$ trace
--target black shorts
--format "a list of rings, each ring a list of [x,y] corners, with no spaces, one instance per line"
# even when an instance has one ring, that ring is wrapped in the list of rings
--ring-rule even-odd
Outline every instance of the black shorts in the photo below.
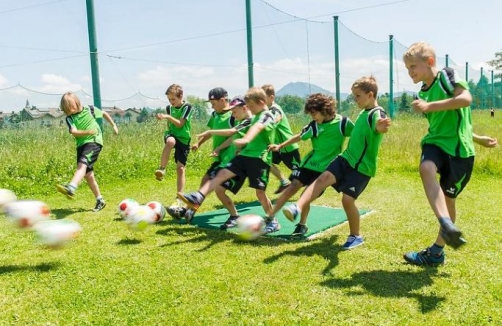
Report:
[[[299,165],[301,161],[300,154],[298,149],[297,149],[290,152],[283,152],[285,153],[279,152],[272,152],[272,163],[275,164],[279,164],[282,162],[291,170],[295,170]]]
[[[175,162],[178,163],[178,162],[184,165],[186,165],[186,164],[190,150],[190,148],[189,144],[185,144],[183,143],[174,136],[169,134],[168,134],[164,136],[164,143],[166,143],[168,138],[172,137],[175,141],[175,145],[174,147],[175,151],[174,154]]]
[[[249,186],[255,189],[266,190],[267,184],[268,186],[270,166],[261,159],[257,158],[248,157],[239,155],[235,157],[229,162],[225,168],[235,174],[243,180],[247,177],[249,180]]]
[[[317,171],[313,171],[313,170],[302,167],[299,168],[294,170],[293,169],[292,173],[289,178],[292,182],[292,180],[297,180],[305,186],[308,186],[314,182],[322,173]]]
[[[439,181],[441,188],[446,196],[450,198],[456,198],[466,186],[470,179],[474,164],[474,156],[466,158],[463,158],[451,156],[435,145],[424,144],[422,150],[421,163],[425,161],[431,161],[436,165],[437,173],[441,176]]]
[[[234,194],[238,193],[242,187],[244,183],[245,179],[239,176],[235,176],[232,178],[227,180],[221,184],[222,187],[230,191]],[[206,173],[209,177],[210,179],[214,179],[219,171],[226,168],[220,166],[220,162],[213,162],[213,163],[210,167]]]
[[[355,199],[362,193],[370,181],[371,177],[361,173],[352,167],[351,167],[349,163],[345,158],[341,156],[337,156],[330,164],[326,170],[334,175],[336,179],[336,183],[332,186],[337,192],[341,192]]]
[[[93,171],[93,167],[97,160],[102,149],[102,145],[95,143],[87,143],[77,148],[77,164],[82,163],[87,166],[86,170],[86,174]]]
[[[206,175],[210,178],[208,179],[214,179],[217,173],[220,168],[221,161],[216,161],[211,164],[211,165],[207,170],[205,174]]]

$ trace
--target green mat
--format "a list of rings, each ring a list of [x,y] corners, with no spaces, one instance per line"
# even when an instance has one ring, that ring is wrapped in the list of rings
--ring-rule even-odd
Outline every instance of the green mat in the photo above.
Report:
[[[345,213],[342,208],[336,208],[312,205],[307,223],[309,229],[304,238],[311,239],[323,231],[347,221]],[[192,224],[203,228],[219,229],[220,225],[226,221],[229,215],[227,210],[223,208],[218,210],[201,213],[196,214],[195,218],[193,219]],[[265,236],[271,237],[289,239],[291,234],[294,230],[296,225],[288,220],[280,211],[277,216],[282,228],[278,231]],[[264,216],[264,211],[258,201],[249,203],[237,205],[237,209],[240,215],[253,214]],[[360,210],[361,216],[369,212],[367,210]]]

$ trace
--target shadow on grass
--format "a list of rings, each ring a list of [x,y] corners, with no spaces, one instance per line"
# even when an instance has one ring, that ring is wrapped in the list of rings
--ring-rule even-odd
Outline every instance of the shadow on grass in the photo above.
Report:
[[[338,258],[338,254],[343,248],[339,245],[335,244],[339,236],[335,235],[328,238],[322,238],[313,240],[310,242],[306,242],[302,240],[298,240],[299,242],[312,244],[304,246],[298,248],[294,250],[284,251],[276,255],[269,257],[264,260],[264,263],[272,263],[285,256],[308,256],[308,257],[316,255],[323,257],[327,262],[328,260],[328,265],[323,269],[322,274],[329,274],[332,269],[337,266],[339,262]]]
[[[88,212],[92,211],[92,209],[74,208],[60,208],[58,209],[52,209],[51,212],[55,217],[56,219],[60,219],[68,217],[70,215],[83,212]]]
[[[433,285],[433,279],[430,277],[438,274],[436,267],[417,271],[389,271],[379,270],[355,273],[350,279],[332,279],[322,282],[321,285],[333,288],[354,288],[348,295],[357,295],[370,294],[381,297],[396,298],[407,298],[416,300],[419,304],[422,313],[427,313],[438,308],[440,303],[446,299],[435,295],[425,295],[418,293],[421,288]],[[439,276],[444,276],[447,274],[442,274]]]
[[[141,243],[142,241],[138,239],[132,238],[126,238],[117,242],[117,245],[136,245]]]
[[[37,272],[47,272],[59,267],[60,263],[43,263],[34,266],[28,265],[21,266],[17,265],[10,265],[0,266],[0,275],[11,273],[28,271]]]

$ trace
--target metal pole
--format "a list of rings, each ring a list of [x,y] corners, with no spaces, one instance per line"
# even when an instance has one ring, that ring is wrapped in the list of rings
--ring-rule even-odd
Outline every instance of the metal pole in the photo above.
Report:
[[[465,76],[466,76],[465,78],[468,83],[469,81],[469,74],[468,70],[469,64],[467,61],[465,64]]]
[[[446,54],[445,59],[445,66],[448,67],[449,67],[449,56],[450,55]]]
[[[339,21],[338,20],[339,16],[333,16],[334,22],[334,45],[335,67],[335,95],[337,104],[337,108],[340,108],[341,103],[340,86],[340,66],[339,61],[340,63],[339,52],[339,38],[338,25]]]
[[[491,105],[489,106],[494,107],[494,72],[492,69],[491,74]]]
[[[249,88],[254,86],[253,58],[252,35],[252,30],[251,7],[251,0],[246,0],[246,19],[247,41],[247,47],[248,69],[248,84]]]
[[[393,52],[394,54],[393,45],[393,35],[389,35],[389,98],[389,113],[391,118],[395,117],[394,116],[394,100],[393,85],[394,81],[393,76]]]
[[[88,31],[89,40],[90,58],[92,79],[93,97],[93,103],[96,108],[102,109],[101,100],[99,70],[98,58],[97,43],[95,23],[94,14],[94,5],[93,0],[86,0],[87,11]],[[102,122],[100,123],[101,130],[103,130]]]

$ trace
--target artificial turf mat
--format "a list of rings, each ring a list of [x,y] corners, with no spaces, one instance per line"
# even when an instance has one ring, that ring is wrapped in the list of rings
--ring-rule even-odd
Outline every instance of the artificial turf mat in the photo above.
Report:
[[[307,221],[308,231],[304,238],[312,238],[321,232],[347,221],[344,209],[321,206],[311,205],[309,216]],[[204,228],[217,229],[226,221],[229,216],[228,211],[224,208],[213,211],[197,213],[191,224]],[[287,239],[289,239],[292,232],[294,231],[296,224],[291,222],[280,212],[276,216],[281,226],[280,230],[276,232],[268,234],[265,236]],[[255,202],[243,204],[236,206],[240,216],[251,214],[256,214],[264,217],[264,212],[259,202]],[[361,216],[369,212],[368,210],[360,210]]]

